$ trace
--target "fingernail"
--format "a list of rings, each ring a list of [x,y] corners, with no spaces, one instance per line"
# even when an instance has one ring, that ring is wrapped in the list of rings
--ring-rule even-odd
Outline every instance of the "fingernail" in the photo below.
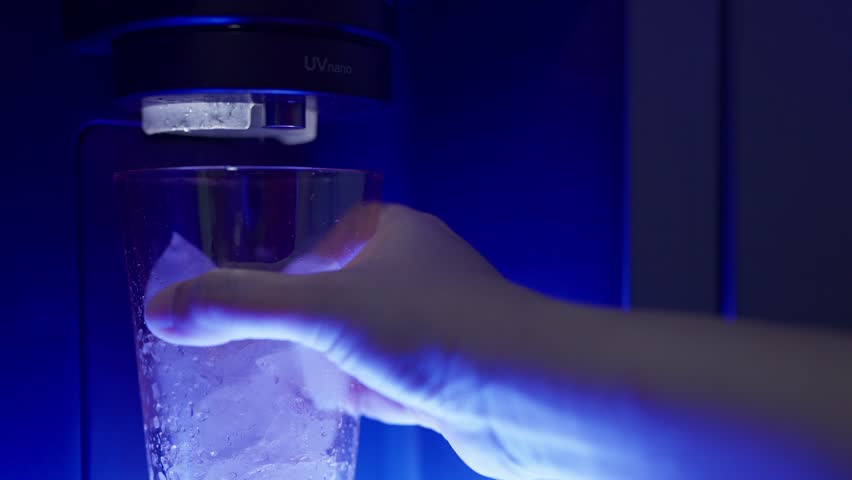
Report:
[[[168,287],[157,293],[148,303],[145,310],[145,321],[149,328],[154,332],[161,332],[169,330],[174,327],[174,314],[173,310],[175,291],[174,287]]]

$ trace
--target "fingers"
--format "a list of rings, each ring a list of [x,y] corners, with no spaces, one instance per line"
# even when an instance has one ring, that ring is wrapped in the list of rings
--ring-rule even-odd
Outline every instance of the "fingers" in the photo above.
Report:
[[[324,237],[304,253],[296,252],[283,269],[284,273],[298,275],[340,270],[356,257],[363,247],[374,235],[378,227],[381,212],[385,207],[377,203],[370,203],[357,206],[349,210]]]
[[[365,203],[352,208],[335,221],[334,226],[319,240],[305,245],[301,245],[287,258],[274,263],[230,263],[220,264],[221,267],[278,272],[295,275],[301,275],[341,270],[360,252],[362,248],[373,236],[377,230],[383,210],[391,207],[377,203]]]
[[[393,400],[357,382],[351,396],[350,403],[355,414],[363,415],[389,425],[410,426],[420,426],[437,431],[437,422],[432,416]]]
[[[358,300],[349,286],[359,284],[343,272],[328,272],[346,266],[369,239],[375,236],[366,250],[373,251],[373,256],[386,255],[399,247],[393,238],[398,227],[420,214],[402,206],[373,204],[355,207],[341,219],[335,227],[306,254],[300,255],[284,269],[285,273],[297,273],[301,276],[282,275],[275,272],[231,268],[221,269],[163,288],[147,305],[146,322],[153,333],[172,343],[196,346],[211,346],[242,339],[276,339],[294,341],[319,350],[326,350],[342,329],[341,320],[349,318],[354,304]],[[353,265],[372,256],[359,255]]]
[[[330,311],[333,305],[339,306],[341,295],[334,276],[317,274],[339,270],[350,262],[377,230],[380,216],[385,207],[377,203],[358,205],[345,214],[329,232],[306,253],[297,253],[283,265],[268,265],[221,269],[164,288],[160,286],[150,293],[159,292],[146,306],[146,322],[153,333],[172,343],[196,346],[211,346],[242,339],[276,339],[294,341],[319,350],[325,350],[334,340],[340,322],[332,322],[330,318],[342,318],[340,309]],[[285,273],[311,276],[299,279],[278,274],[281,269]]]
[[[214,346],[237,340],[264,339],[291,341],[328,355],[327,358],[341,360],[331,350],[346,345],[346,339],[341,340],[341,335],[350,330],[339,318],[345,318],[348,323],[357,321],[351,316],[340,315],[335,305],[345,305],[349,301],[340,295],[346,284],[337,279],[349,273],[342,272],[301,276],[289,276],[267,272],[225,269],[217,270],[163,289],[148,303],[145,314],[147,326],[155,335],[171,343],[193,346]],[[431,417],[391,399],[361,384],[356,384],[345,403],[352,413],[361,414],[388,424],[401,425],[419,425],[429,428],[436,428]],[[299,363],[305,368],[321,369],[323,364],[309,355]],[[327,378],[327,373],[322,375],[313,370],[306,378]],[[319,384],[308,389],[321,392],[327,385]],[[337,398],[336,393],[330,393],[327,398]]]
[[[397,204],[368,203],[353,208],[346,213],[325,236],[305,250],[295,252],[278,271],[299,275],[340,270],[347,267],[369,263],[388,265],[416,262],[411,256],[413,250],[420,253],[433,242],[441,245],[442,251],[448,249],[450,254],[458,250],[460,245],[465,247],[461,254],[470,255],[472,251],[446,225],[435,217]],[[452,241],[448,243],[445,237],[449,237]]]
[[[346,276],[339,273],[325,273],[298,277],[269,272],[231,269],[223,269],[207,273],[199,277],[172,285],[160,291],[147,305],[145,314],[147,327],[157,336],[172,343],[194,346],[213,346],[235,340],[262,339],[294,341],[316,350],[325,352],[335,343],[342,331],[341,316],[341,304],[346,302],[345,288]]]

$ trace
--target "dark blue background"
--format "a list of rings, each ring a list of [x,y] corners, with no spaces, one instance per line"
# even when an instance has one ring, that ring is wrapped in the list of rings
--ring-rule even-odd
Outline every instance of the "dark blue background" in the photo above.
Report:
[[[526,5],[495,2],[433,0],[404,3],[394,107],[355,123],[323,125],[319,142],[292,159],[314,165],[369,168],[387,173],[387,197],[438,214],[515,281],[566,299],[614,305],[622,300],[625,241],[624,174],[624,117],[631,99],[625,97],[624,4],[617,0],[582,0]],[[739,208],[722,218],[737,246],[732,268],[737,303],[750,315],[816,324],[849,324],[849,302],[842,297],[851,283],[852,194],[846,186],[852,174],[849,38],[847,1],[834,0],[820,12],[804,3],[764,1],[728,13],[736,16],[725,36],[730,42],[731,91],[717,99],[735,102],[725,153],[734,167],[725,182]],[[79,358],[74,161],[77,128],[86,120],[104,115],[110,92],[109,65],[101,59],[80,58],[62,49],[60,1],[4,5],[3,137],[0,244],[4,259],[2,362],[0,479],[78,479],[81,471]],[[92,449],[91,470],[102,478],[144,478],[136,403],[113,380],[127,386],[133,359],[92,367],[104,375],[88,378],[93,407],[111,409],[115,417],[102,412],[89,419],[89,440],[100,438]],[[364,427],[359,480],[474,478],[437,435],[416,429],[391,428],[368,422]],[[129,320],[122,315],[128,326],[125,339],[119,326],[87,341],[100,346],[129,340]],[[123,299],[106,294],[124,289],[119,285],[104,285],[103,311],[121,307]],[[648,174],[645,192],[660,205],[668,192]],[[92,242],[87,248],[103,251],[102,266],[108,276],[123,268],[108,261],[109,247]],[[115,233],[94,230],[86,237],[103,241]],[[662,61],[658,66],[660,80],[670,74]],[[663,111],[654,122],[668,122]]]
[[[438,214],[483,252],[510,278],[556,296],[616,305],[620,301],[623,83],[623,8],[620,0],[557,2],[534,10],[490,2],[411,2],[403,7],[395,106],[352,124],[324,125],[318,142],[301,160],[313,165],[370,167],[387,174],[387,197]],[[8,274],[4,297],[12,309],[4,318],[3,381],[2,409],[5,419],[0,477],[12,479],[77,478],[81,470],[79,345],[76,289],[74,152],[78,125],[108,110],[109,66],[103,59],[80,58],[62,49],[59,2],[49,0],[10,12],[3,42],[12,62],[3,81],[9,115],[4,115],[3,243]],[[87,374],[89,470],[94,478],[145,478],[135,398],[125,393],[134,380],[132,358],[119,354],[109,361],[90,362]],[[359,479],[475,478],[437,435],[415,429],[392,429],[369,423],[364,427]],[[112,322],[90,331],[85,343],[98,361],[97,351],[122,351],[121,342],[129,342],[129,329],[120,328],[123,285],[109,282],[86,288],[87,308],[91,322]],[[123,270],[108,242],[115,234],[94,221],[85,233],[90,278],[112,278]],[[94,203],[88,217],[102,216],[111,205]]]

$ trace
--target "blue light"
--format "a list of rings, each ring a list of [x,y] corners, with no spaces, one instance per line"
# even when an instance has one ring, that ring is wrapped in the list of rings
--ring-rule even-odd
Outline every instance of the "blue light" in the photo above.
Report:
[[[385,43],[392,43],[393,39],[385,35],[372,30],[336,23],[317,20],[307,20],[302,18],[243,16],[175,16],[130,22],[105,31],[90,39],[82,41],[77,47],[81,51],[86,53],[107,54],[111,48],[111,40],[125,34],[139,31],[199,26],[223,26],[233,29],[237,29],[249,25],[287,25],[303,27],[314,27],[338,31],[368,38]]]

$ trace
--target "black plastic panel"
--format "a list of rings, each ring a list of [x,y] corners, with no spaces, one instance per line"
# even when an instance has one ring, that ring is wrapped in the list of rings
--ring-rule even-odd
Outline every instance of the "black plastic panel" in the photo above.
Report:
[[[126,35],[116,40],[114,47],[116,93],[119,97],[176,92],[201,92],[213,90],[322,94],[357,97],[383,101],[390,101],[391,55],[388,46],[320,29],[280,28],[244,28],[234,29],[206,27],[142,31]]]

